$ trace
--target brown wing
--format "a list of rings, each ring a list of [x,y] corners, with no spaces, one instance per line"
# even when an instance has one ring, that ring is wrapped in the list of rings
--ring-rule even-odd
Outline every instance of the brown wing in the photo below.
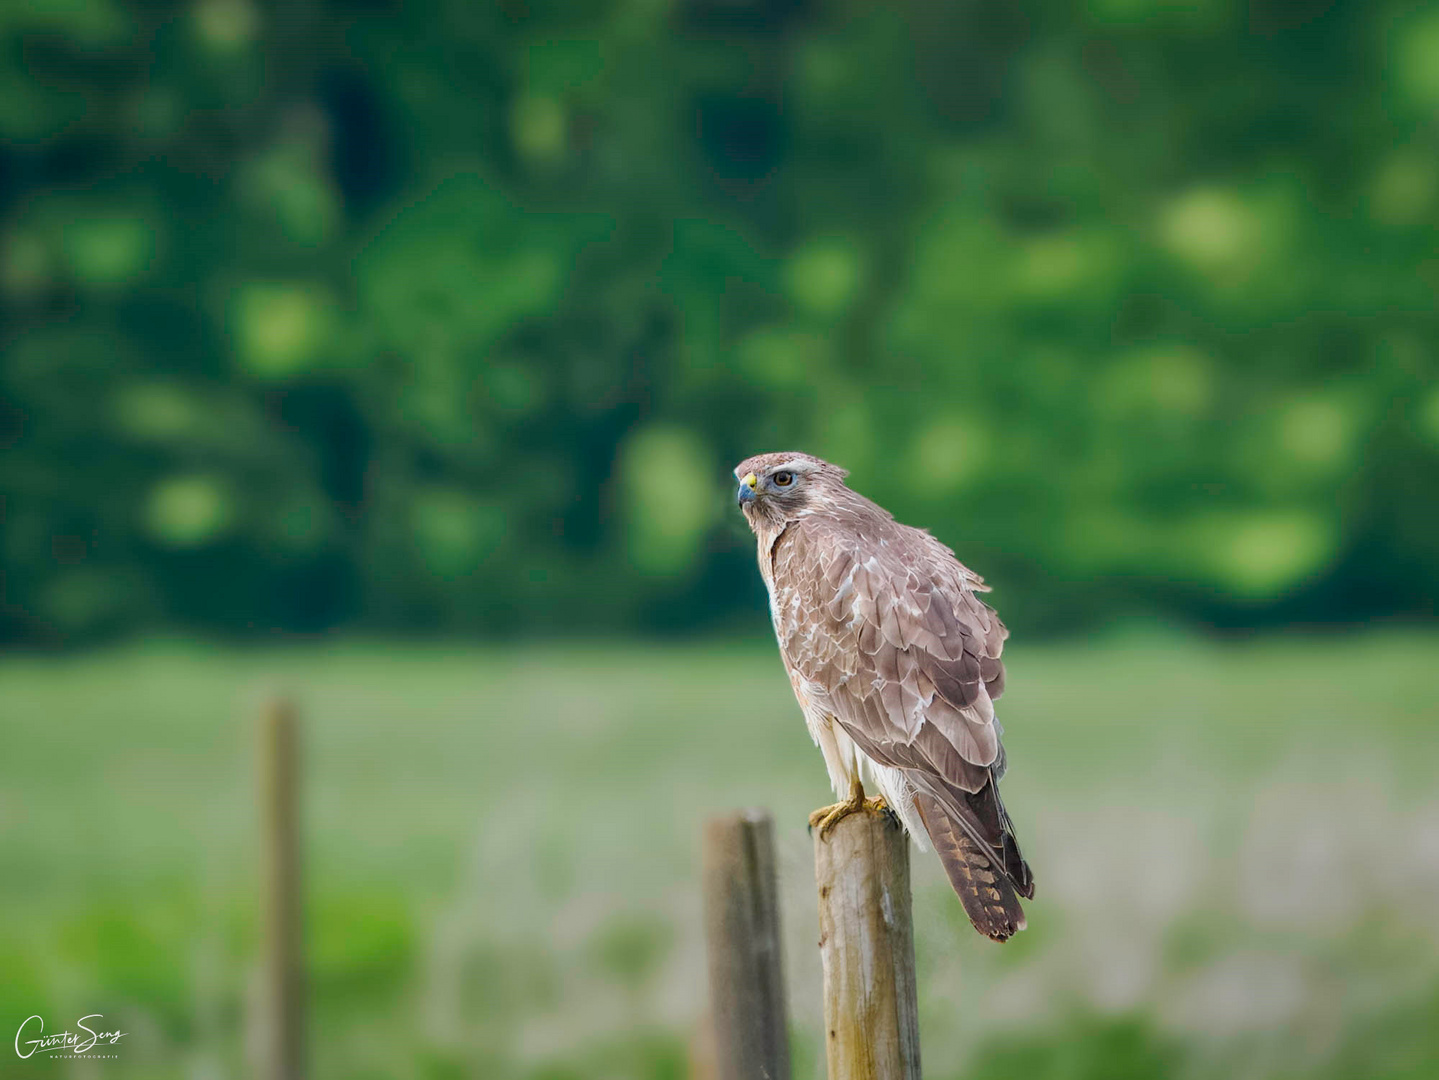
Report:
[[[1007,632],[996,614],[974,595],[983,583],[956,560],[950,550],[926,533],[901,526],[876,507],[873,513],[831,518],[818,514],[791,524],[772,549],[777,630],[788,661],[801,677],[824,692],[832,716],[871,759],[903,771],[918,794],[916,806],[965,908],[980,931],[1002,940],[1024,924],[1016,893],[1033,897],[1033,878],[1021,855],[995,785],[1005,765],[991,702],[1002,692],[1004,672],[1000,656]]]

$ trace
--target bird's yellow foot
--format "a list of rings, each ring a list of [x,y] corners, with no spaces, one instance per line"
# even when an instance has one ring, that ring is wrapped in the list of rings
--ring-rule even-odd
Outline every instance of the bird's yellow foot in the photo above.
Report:
[[[849,800],[815,810],[809,817],[809,825],[812,830],[817,828],[822,839],[826,837],[830,830],[845,817],[858,812],[870,812],[881,813],[889,809],[883,797],[865,797],[861,782],[857,779],[851,782],[850,796]]]

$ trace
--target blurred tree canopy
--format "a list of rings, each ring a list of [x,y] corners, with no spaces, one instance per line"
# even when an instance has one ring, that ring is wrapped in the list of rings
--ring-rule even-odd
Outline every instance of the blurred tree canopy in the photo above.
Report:
[[[757,450],[802,448],[842,462],[858,488],[944,538],[993,582],[1010,621],[1036,628],[1082,627],[1121,611],[1157,611],[1226,626],[1432,612],[1439,589],[1439,251],[1439,8],[1428,4],[1107,0],[1081,5],[765,0],[596,0],[127,4],[115,0],[35,0],[0,11],[0,492],[3,637],[64,642],[167,624],[235,633],[353,628],[485,632],[687,628],[752,617],[760,586],[730,495],[730,465]]]

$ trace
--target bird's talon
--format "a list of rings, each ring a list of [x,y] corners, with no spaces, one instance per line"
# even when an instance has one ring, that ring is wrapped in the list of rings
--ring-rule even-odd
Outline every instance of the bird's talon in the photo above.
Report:
[[[811,831],[818,829],[821,839],[826,838],[829,832],[844,818],[854,813],[865,812],[880,814],[890,813],[888,805],[881,796],[865,797],[862,789],[856,784],[852,789],[852,795],[849,800],[818,809],[809,816],[809,827]]]

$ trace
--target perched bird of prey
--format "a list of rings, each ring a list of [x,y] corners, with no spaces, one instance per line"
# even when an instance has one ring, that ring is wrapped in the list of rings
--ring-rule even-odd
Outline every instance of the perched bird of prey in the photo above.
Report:
[[[781,656],[813,739],[820,748],[839,802],[810,818],[823,835],[848,813],[888,804],[922,848],[928,837],[976,930],[1002,942],[1027,925],[1018,897],[1033,898],[1035,885],[996,787],[1006,768],[993,702],[1003,690],[1002,646],[1008,632],[994,611],[976,597],[988,587],[933,535],[897,522],[889,512],[845,486],[846,470],[804,453],[770,453],[749,458],[736,468],[739,503],[757,539],[759,568],[766,585]],[[865,799],[864,778],[876,784],[884,799]]]

